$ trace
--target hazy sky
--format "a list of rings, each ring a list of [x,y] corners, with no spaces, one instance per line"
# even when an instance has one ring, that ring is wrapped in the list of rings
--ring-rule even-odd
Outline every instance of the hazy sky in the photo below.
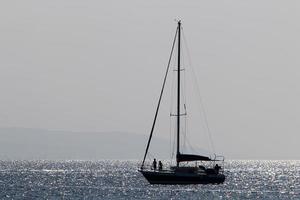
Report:
[[[38,0],[16,1],[0,1],[0,127],[24,127],[80,131],[123,131],[144,134],[149,133],[162,80],[176,26],[175,18],[181,18],[191,53],[191,57],[197,76],[216,150],[230,158],[299,159],[300,123],[300,25],[300,1],[263,1],[259,0],[243,1],[142,1],[138,0],[120,1],[62,0],[42,1]],[[167,129],[170,124],[166,123],[161,128]]]

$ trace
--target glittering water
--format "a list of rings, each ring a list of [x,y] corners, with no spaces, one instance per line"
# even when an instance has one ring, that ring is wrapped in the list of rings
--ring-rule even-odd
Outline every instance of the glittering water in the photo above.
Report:
[[[0,161],[0,199],[300,199],[300,161],[227,161],[225,171],[227,178],[224,184],[220,185],[198,185],[176,186],[149,185],[139,172],[137,172],[137,161],[101,161],[97,162],[81,161],[63,161],[59,162],[45,161]]]

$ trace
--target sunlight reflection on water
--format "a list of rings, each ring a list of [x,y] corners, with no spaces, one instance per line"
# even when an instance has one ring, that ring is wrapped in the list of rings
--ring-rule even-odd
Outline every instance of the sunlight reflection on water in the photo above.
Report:
[[[94,199],[98,198],[107,199],[246,199],[300,199],[300,178],[299,174],[300,166],[300,161],[248,161],[227,161],[226,166],[225,173],[227,177],[225,183],[221,185],[172,185],[168,186],[162,185],[150,185],[137,170],[137,161],[100,161],[96,162],[88,161],[62,161],[58,162],[48,161],[0,161],[0,199],[14,199],[18,198],[39,199]]]

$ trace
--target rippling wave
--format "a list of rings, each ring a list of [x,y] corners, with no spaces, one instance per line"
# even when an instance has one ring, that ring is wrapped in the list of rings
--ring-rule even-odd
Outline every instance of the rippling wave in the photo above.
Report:
[[[243,161],[228,161],[225,166],[226,179],[224,184],[220,185],[186,185],[182,186],[178,185],[150,185],[137,170],[138,165],[138,161],[98,161],[98,162],[86,161],[0,161],[0,199],[300,199],[300,161],[251,161],[247,160]]]

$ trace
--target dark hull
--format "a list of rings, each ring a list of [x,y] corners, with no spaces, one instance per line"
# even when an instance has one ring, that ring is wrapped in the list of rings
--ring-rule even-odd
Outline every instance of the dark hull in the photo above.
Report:
[[[220,184],[224,182],[225,180],[225,175],[221,174],[207,174],[187,173],[179,173],[172,171],[161,172],[157,171],[140,171],[150,184]]]

